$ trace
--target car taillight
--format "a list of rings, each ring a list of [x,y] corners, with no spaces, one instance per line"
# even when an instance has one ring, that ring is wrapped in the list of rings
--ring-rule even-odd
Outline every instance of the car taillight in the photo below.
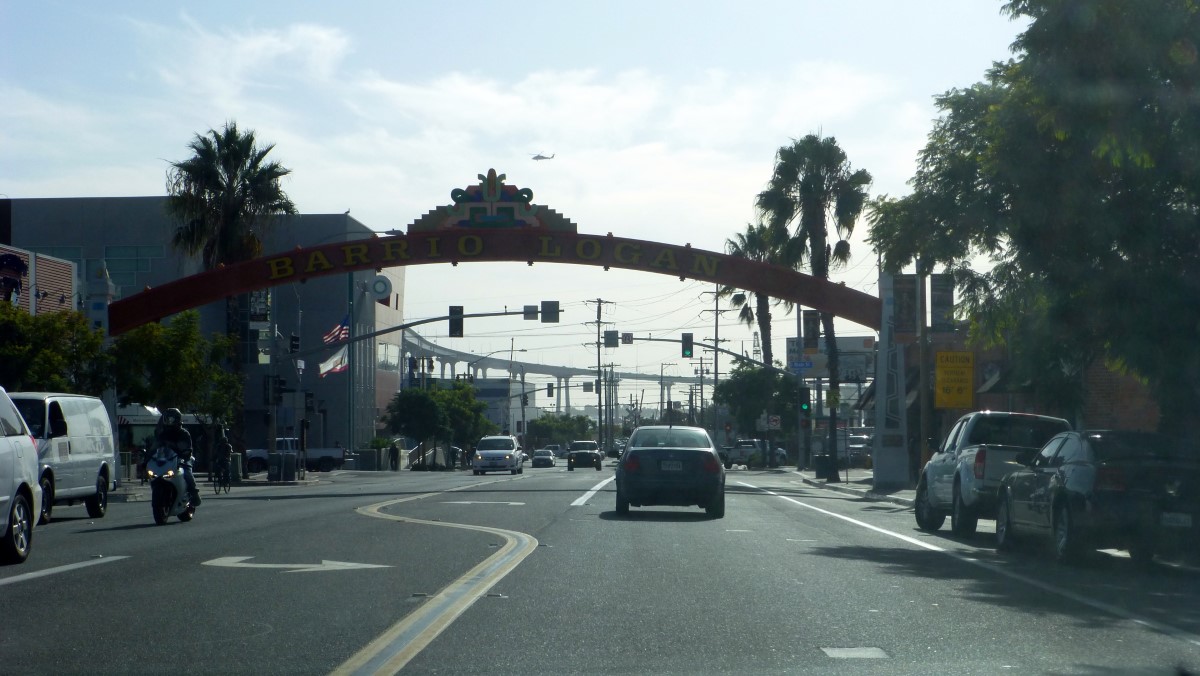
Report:
[[[717,473],[721,470],[721,465],[718,459],[712,456],[706,456],[704,462],[703,467],[703,471],[709,473]]]
[[[1105,491],[1125,491],[1127,488],[1123,472],[1117,468],[1109,467],[1101,467],[1097,470],[1095,482],[1095,489]]]
[[[628,456],[623,463],[623,468],[625,472],[635,472],[640,470],[640,463],[637,456]]]
[[[977,451],[974,462],[973,471],[975,479],[980,480],[984,478],[986,459],[986,447],[980,447]]]

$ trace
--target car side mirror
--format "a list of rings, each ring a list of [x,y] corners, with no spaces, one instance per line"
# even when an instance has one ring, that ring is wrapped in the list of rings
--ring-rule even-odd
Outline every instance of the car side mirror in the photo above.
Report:
[[[51,438],[58,437],[67,436],[68,432],[67,422],[63,419],[52,419],[50,423],[51,433]]]

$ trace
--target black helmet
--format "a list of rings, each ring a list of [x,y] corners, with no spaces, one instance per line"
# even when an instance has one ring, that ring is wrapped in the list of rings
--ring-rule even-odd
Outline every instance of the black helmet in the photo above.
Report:
[[[182,413],[176,408],[168,408],[163,413],[161,419],[164,426],[171,429],[180,429],[182,425]]]

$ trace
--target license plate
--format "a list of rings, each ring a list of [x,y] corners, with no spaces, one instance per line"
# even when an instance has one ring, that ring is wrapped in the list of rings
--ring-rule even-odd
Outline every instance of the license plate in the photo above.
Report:
[[[665,460],[660,462],[660,469],[663,471],[682,471],[682,461],[676,460]]]
[[[1192,528],[1192,518],[1190,514],[1180,513],[1165,512],[1161,514],[1160,521],[1161,525],[1167,527],[1188,528]]]

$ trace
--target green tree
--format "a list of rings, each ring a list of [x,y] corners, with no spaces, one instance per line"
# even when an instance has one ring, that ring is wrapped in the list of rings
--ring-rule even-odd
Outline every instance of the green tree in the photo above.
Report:
[[[983,83],[938,97],[942,116],[931,133],[908,197],[880,202],[870,237],[892,270],[914,259],[913,242],[937,243],[938,252],[920,252],[952,268],[976,337],[1022,347],[1015,360],[1046,391],[1071,380],[1097,359],[1147,378],[1162,413],[1162,431],[1194,435],[1194,402],[1200,399],[1200,349],[1194,338],[1200,330],[1200,182],[1200,121],[1193,102],[1199,75],[1196,46],[1200,43],[1200,7],[1184,0],[1169,0],[1148,5],[1110,0],[1027,0],[1006,4],[1006,12],[1033,21],[1015,43],[1016,59],[992,67]],[[985,273],[970,269],[970,258],[980,253],[992,256],[992,268]]]
[[[540,446],[550,443],[566,444],[573,440],[594,439],[596,435],[596,423],[588,417],[582,415],[570,416],[563,414],[542,416],[528,422],[528,437],[534,446]]]
[[[760,223],[747,225],[745,232],[736,234],[726,241],[726,250],[729,255],[765,264],[780,265],[791,268],[799,264],[803,251],[803,242],[789,237],[785,228],[779,227],[772,228]],[[771,320],[770,306],[773,300],[768,296],[754,291],[752,296],[732,286],[726,285],[717,290],[720,296],[729,298],[731,306],[739,310],[738,320],[750,328],[758,325],[765,363],[773,363]],[[793,306],[792,302],[783,302],[789,312]]]
[[[253,131],[241,132],[234,121],[229,121],[221,131],[211,130],[204,135],[197,134],[189,145],[193,155],[184,161],[172,163],[167,175],[168,211],[180,221],[172,240],[174,245],[187,254],[200,257],[206,270],[250,259],[262,254],[262,236],[279,215],[296,213],[295,206],[282,189],[281,180],[292,172],[279,163],[265,159],[275,145],[259,146]]]
[[[33,316],[9,303],[0,303],[0,381],[11,391],[58,391],[99,396],[107,388],[109,380],[109,358],[103,348],[103,332],[89,327],[89,322],[82,313],[70,310]]]
[[[472,446],[479,438],[495,431],[497,427],[483,415],[487,408],[487,404],[476,399],[474,386],[458,380],[449,388],[436,388],[430,391],[432,397],[446,414],[447,427],[443,437],[452,444],[464,448]]]
[[[850,255],[849,238],[867,203],[867,190],[873,178],[866,170],[852,168],[845,153],[833,138],[810,134],[777,151],[773,173],[767,187],[756,197],[756,206],[770,228],[794,228],[793,236],[803,243],[812,276],[828,281],[831,268],[848,262]],[[840,384],[838,352],[832,312],[821,312],[821,322],[826,340],[830,391],[837,391]],[[836,407],[831,407],[830,432],[831,445],[836,443]],[[831,224],[838,239],[833,245],[829,244]]]
[[[384,421],[390,431],[402,434],[416,440],[423,445],[428,441],[444,434],[449,427],[449,418],[437,399],[431,392],[416,388],[408,388],[397,393],[387,407]]]
[[[200,333],[198,311],[190,310],[178,314],[167,324],[147,324],[117,337],[110,348],[113,370],[114,384],[119,402],[124,405],[134,402],[165,408],[170,407],[206,416],[214,423],[225,423],[232,419],[240,405],[242,392],[240,379],[225,367],[232,345],[231,338],[218,334],[207,340]]]

